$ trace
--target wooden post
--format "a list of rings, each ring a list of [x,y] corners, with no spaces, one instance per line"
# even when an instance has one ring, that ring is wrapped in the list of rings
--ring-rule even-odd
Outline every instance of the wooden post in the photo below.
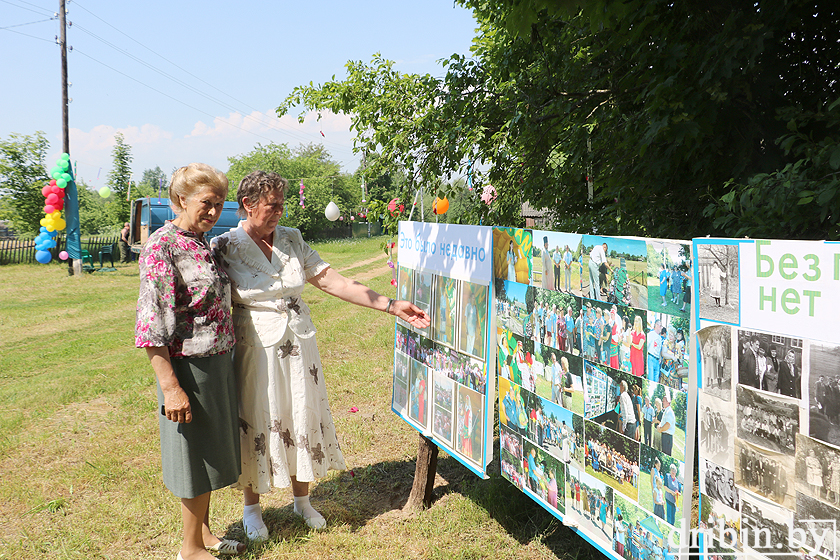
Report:
[[[419,433],[418,452],[414,480],[411,492],[405,507],[406,510],[421,510],[430,507],[436,474],[437,461],[439,449],[432,441]]]

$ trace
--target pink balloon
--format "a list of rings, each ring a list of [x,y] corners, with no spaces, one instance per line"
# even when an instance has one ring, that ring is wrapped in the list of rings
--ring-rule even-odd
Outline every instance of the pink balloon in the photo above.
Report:
[[[50,214],[55,211],[55,208],[51,205],[45,205],[44,209],[43,207],[43,212],[46,214]]]
[[[58,202],[59,198],[55,193],[51,193],[47,196],[46,201],[46,203],[50,205],[55,205],[56,202]]]
[[[42,194],[45,198],[49,196],[52,192],[52,186],[50,185],[45,185],[42,189]]]
[[[61,251],[58,256],[60,260],[67,260],[69,256],[67,252],[65,251]]]
[[[59,187],[56,185],[52,187],[52,192],[58,196],[58,197],[63,198],[64,196],[64,190]]]

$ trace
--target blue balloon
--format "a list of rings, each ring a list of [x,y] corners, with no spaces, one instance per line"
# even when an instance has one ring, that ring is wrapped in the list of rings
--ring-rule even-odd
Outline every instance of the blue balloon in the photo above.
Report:
[[[50,262],[52,258],[51,254],[48,251],[38,250],[35,255],[36,261],[42,264],[46,264]]]
[[[58,231],[56,230],[51,231],[53,232],[46,231],[47,235],[52,238],[56,237],[58,235]]]
[[[42,232],[47,232],[47,228],[45,226],[41,226],[39,231]]]

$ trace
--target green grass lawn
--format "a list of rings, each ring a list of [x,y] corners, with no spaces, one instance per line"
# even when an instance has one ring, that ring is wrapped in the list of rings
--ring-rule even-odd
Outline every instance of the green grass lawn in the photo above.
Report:
[[[175,559],[180,543],[180,503],[162,486],[153,372],[143,351],[134,348],[133,332],[138,283],[136,264],[117,265],[117,271],[68,278],[65,265],[0,266],[0,473],[0,559]],[[600,554],[500,476],[497,443],[489,480],[482,480],[442,453],[432,508],[411,515],[402,511],[413,481],[418,435],[390,411],[394,321],[382,313],[355,307],[307,286],[304,297],[313,310],[333,414],[349,470],[333,473],[311,487],[312,502],[329,520],[327,531],[311,533],[293,513],[290,489],[274,489],[262,502],[272,537],[263,545],[252,545],[241,558],[279,559],[284,558],[501,558],[505,559],[600,558]],[[380,239],[313,244],[325,260],[384,294],[395,295]],[[241,493],[227,488],[213,493],[210,524],[219,535],[243,538]]]
[[[590,464],[585,467],[585,472],[635,501],[637,498],[638,492],[637,488],[633,487],[630,483],[623,481],[619,484],[617,480],[605,474],[600,470],[596,472]]]

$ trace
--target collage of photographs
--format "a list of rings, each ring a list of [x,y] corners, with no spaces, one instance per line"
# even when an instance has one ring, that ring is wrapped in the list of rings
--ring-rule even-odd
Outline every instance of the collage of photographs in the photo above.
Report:
[[[700,528],[714,528],[706,546],[721,560],[745,556],[792,559],[838,558],[837,538],[840,519],[840,345],[776,334],[725,323],[738,321],[738,244],[699,246],[699,318],[720,323],[698,330],[701,364],[698,409],[700,488]]]
[[[674,558],[678,537],[671,534],[682,530],[683,496],[686,472],[685,461],[690,318],[693,275],[690,243],[598,236],[524,229],[494,228],[493,238],[497,360],[502,475],[552,513],[575,525],[604,549],[625,560]]]
[[[430,431],[433,439],[472,464],[484,469],[486,452],[484,448],[485,400],[488,379],[486,363],[486,346],[488,335],[489,286],[458,280],[429,272],[400,266],[398,270],[397,291],[399,297],[413,302],[431,316],[431,325],[425,329],[416,329],[398,319],[396,323],[392,409],[422,431]]]

